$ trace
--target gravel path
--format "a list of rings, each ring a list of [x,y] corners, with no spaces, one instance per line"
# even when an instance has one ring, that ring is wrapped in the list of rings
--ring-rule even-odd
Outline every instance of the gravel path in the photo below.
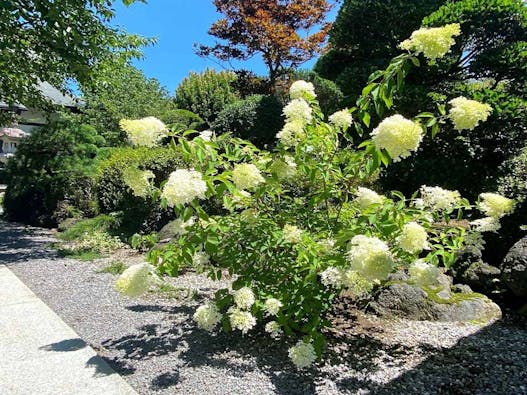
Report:
[[[172,285],[197,290],[195,297],[165,298],[155,295],[136,300],[123,297],[113,290],[114,275],[98,272],[110,262],[104,259],[88,263],[58,257],[48,246],[53,240],[53,232],[0,222],[0,262],[4,263],[60,316],[141,394],[421,394],[527,394],[527,329],[524,322],[506,320],[484,327],[469,324],[421,322],[399,320],[387,321],[356,311],[347,311],[336,316],[331,344],[323,362],[306,372],[298,373],[291,366],[286,356],[287,345],[268,342],[266,338],[223,334],[212,335],[196,329],[191,319],[194,309],[218,287],[202,276],[189,274],[171,280]]]

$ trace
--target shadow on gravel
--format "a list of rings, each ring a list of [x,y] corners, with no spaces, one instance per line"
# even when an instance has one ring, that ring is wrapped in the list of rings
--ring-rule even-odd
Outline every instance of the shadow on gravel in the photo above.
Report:
[[[476,333],[460,340],[455,346],[449,349],[436,350],[423,362],[411,370],[406,372],[386,385],[375,385],[370,387],[373,394],[387,395],[396,394],[443,394],[447,395],[498,394],[508,394],[523,395],[527,394],[527,330],[524,319],[519,319],[524,322],[517,322],[513,324],[505,324],[499,321],[482,329]]]
[[[42,259],[52,259],[57,257],[56,251],[48,247],[49,243],[53,241],[52,233],[49,230],[31,227],[19,224],[5,222],[0,220],[0,263],[11,264],[22,262],[29,260]]]

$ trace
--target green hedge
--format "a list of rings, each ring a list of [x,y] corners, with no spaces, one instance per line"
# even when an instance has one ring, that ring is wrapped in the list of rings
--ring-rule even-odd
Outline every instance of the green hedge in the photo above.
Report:
[[[99,163],[97,171],[97,198],[101,213],[120,213],[121,230],[124,236],[129,236],[137,232],[148,233],[159,230],[162,226],[174,218],[173,210],[161,208],[158,200],[150,199],[145,199],[135,196],[125,183],[123,179],[123,170],[130,167],[136,167],[142,170],[151,170],[155,176],[154,183],[158,186],[167,179],[170,173],[182,165],[182,160],[179,154],[168,148],[113,148],[104,153],[107,157]]]
[[[218,116],[212,127],[218,134],[231,132],[234,136],[249,140],[255,144],[260,146],[274,142],[276,133],[283,127],[282,104],[275,96],[252,95],[242,100],[237,101],[227,106]]]

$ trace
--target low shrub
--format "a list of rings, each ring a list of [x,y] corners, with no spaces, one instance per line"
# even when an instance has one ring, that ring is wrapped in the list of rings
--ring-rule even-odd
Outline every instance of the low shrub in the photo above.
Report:
[[[113,216],[107,215],[100,215],[96,217],[77,221],[68,227],[57,236],[62,240],[67,241],[72,241],[80,239],[83,235],[98,232],[104,232],[115,231],[119,226],[119,220]]]
[[[45,226],[55,226],[67,216],[73,213],[80,215],[92,215],[96,213],[97,207],[93,194],[93,184],[94,159],[105,140],[90,126],[81,124],[76,117],[61,115],[58,119],[39,129],[20,143],[15,156],[9,160],[6,169],[7,189],[4,202],[6,215],[9,220]]]
[[[120,230],[125,238],[135,233],[151,233],[157,231],[164,225],[174,218],[173,212],[161,207],[159,203],[151,199],[135,196],[124,180],[124,171],[129,168],[135,168],[152,171],[155,177],[153,182],[157,186],[168,177],[170,173],[182,165],[181,156],[173,150],[165,148],[112,148],[106,154],[107,158],[99,163],[97,171],[97,198],[101,212],[106,213],[119,213],[120,219]]]
[[[227,106],[218,116],[212,127],[218,134],[230,132],[235,136],[248,140],[257,145],[261,146],[265,144],[273,142],[277,133],[283,125],[282,108],[281,102],[274,96],[253,95],[241,100],[237,101]]]

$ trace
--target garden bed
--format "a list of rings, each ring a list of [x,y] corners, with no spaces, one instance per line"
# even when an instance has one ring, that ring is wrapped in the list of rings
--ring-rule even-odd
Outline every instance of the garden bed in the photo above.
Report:
[[[197,329],[192,319],[195,308],[211,295],[218,286],[204,276],[191,273],[169,280],[171,286],[140,299],[128,299],[113,290],[115,275],[104,271],[116,260],[126,260],[126,264],[141,260],[141,256],[126,252],[121,256],[84,262],[61,258],[47,246],[53,241],[53,233],[44,230],[0,223],[0,261],[4,263],[60,316],[141,394],[227,394],[280,394],[397,393],[413,394],[440,393],[456,394],[493,393],[527,394],[527,330],[524,324],[508,317],[487,327],[469,324],[398,320],[387,321],[353,308],[344,299],[333,314],[334,328],[331,332],[329,346],[322,362],[300,373],[291,364],[287,355],[287,345],[265,337],[223,333],[213,334]]]

